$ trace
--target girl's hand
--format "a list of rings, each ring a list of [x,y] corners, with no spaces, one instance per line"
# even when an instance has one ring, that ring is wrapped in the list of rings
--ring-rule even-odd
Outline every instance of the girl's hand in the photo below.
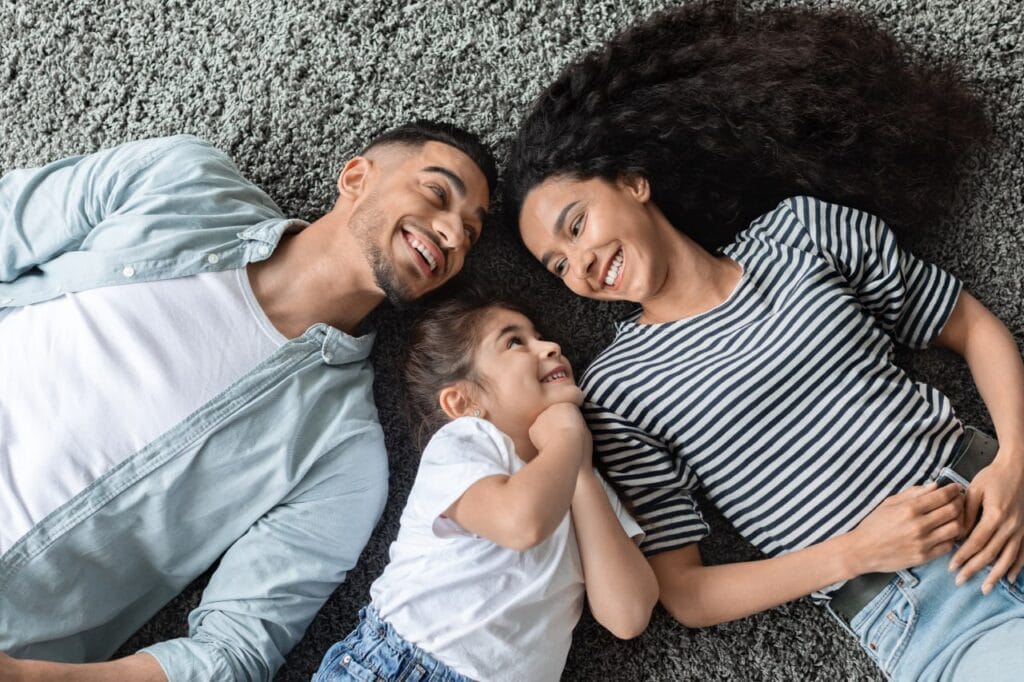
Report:
[[[549,406],[536,418],[529,431],[529,437],[538,451],[544,450],[554,441],[566,439],[577,439],[580,446],[585,454],[585,460],[589,463],[592,444],[591,435],[584,419],[579,409],[574,403],[562,402]]]
[[[1002,449],[992,463],[977,474],[966,490],[965,517],[965,528],[970,534],[948,564],[950,572],[960,569],[955,582],[960,586],[984,567],[990,565],[991,569],[982,586],[983,593],[988,594],[1002,576],[1007,575],[1011,582],[1016,580],[1024,564],[1024,467],[1020,466],[1021,458],[1009,456],[1001,458]]]
[[[954,483],[941,487],[934,482],[912,487],[887,498],[866,517],[849,534],[856,544],[852,556],[857,557],[859,573],[896,571],[927,562],[951,550],[955,539],[963,533],[963,497],[960,486]]]

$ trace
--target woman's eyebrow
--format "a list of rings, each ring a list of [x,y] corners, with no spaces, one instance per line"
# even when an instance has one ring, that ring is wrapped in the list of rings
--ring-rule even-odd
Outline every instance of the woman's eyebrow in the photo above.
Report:
[[[560,234],[564,227],[564,223],[567,215],[572,208],[579,202],[577,201],[573,201],[564,206],[557,217],[552,229],[552,234],[556,237]],[[548,262],[552,256],[552,252],[548,251],[543,254],[541,260],[542,265],[547,269]]]

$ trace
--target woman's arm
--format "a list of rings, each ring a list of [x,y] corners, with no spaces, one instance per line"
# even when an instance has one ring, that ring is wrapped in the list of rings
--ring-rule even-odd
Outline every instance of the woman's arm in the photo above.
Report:
[[[489,476],[472,485],[445,511],[445,515],[466,529],[510,549],[526,550],[546,540],[564,519],[570,508],[579,469],[585,452],[591,449],[590,435],[577,406],[570,403],[559,403],[548,408],[539,416],[529,434],[539,453],[521,469],[511,476]]]
[[[955,351],[964,357],[996,429],[999,449],[994,461],[976,475],[966,491],[966,521],[970,534],[950,562],[950,571],[960,569],[956,584],[961,584],[987,565],[993,565],[981,589],[987,594],[1001,577],[1008,574],[1014,581],[1024,565],[1024,366],[1019,349],[1006,326],[969,293],[963,291],[950,317],[934,344]]]
[[[689,627],[705,627],[751,615],[806,595],[832,584],[871,572],[895,571],[930,560],[950,550],[954,539],[962,532],[962,499],[958,485],[952,484],[940,488],[931,483],[910,488],[885,500],[852,531],[810,547],[781,556],[762,560],[711,566],[704,566],[696,544],[652,556],[649,560],[659,584],[661,602],[676,620]]]
[[[648,624],[653,608],[658,599],[658,585],[653,572],[637,546],[626,534],[612,507],[607,493],[591,467],[585,465],[580,471],[572,504],[572,515],[582,563],[588,601],[594,618],[618,638],[630,639],[642,633]]]

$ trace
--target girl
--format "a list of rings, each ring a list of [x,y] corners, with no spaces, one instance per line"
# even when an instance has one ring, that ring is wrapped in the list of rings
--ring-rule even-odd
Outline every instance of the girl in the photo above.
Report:
[[[390,553],[390,563],[371,588],[371,604],[363,609],[357,629],[327,652],[315,680],[431,679],[436,680],[559,680],[575,624],[581,614],[584,590],[595,618],[619,638],[632,638],[644,630],[657,597],[657,581],[632,539],[640,536],[639,528],[595,474],[590,463],[591,438],[578,408],[583,399],[557,343],[542,339],[517,307],[470,293],[434,307],[412,330],[404,371],[413,423],[419,425],[420,444],[430,435]]]
[[[950,74],[909,64],[885,35],[849,15],[785,9],[756,16],[703,4],[657,16],[568,68],[540,97],[513,144],[511,193],[524,245],[548,270],[581,297],[640,304],[582,379],[598,464],[645,521],[644,550],[659,580],[663,605],[684,625],[703,626],[736,619],[814,592],[855,636],[878,666],[896,679],[1007,679],[1024,667],[1024,367],[1012,335],[953,276],[900,250],[888,225],[869,213],[797,194],[811,191],[874,209],[910,226],[955,178],[954,161],[984,134],[979,106]],[[938,389],[913,381],[891,361],[895,341],[914,347],[943,346],[964,355],[999,434],[999,444],[967,431]],[[704,566],[696,544],[709,533],[695,500],[700,490],[767,559],[722,566]],[[927,484],[939,475],[966,487],[964,519],[958,517],[958,487]],[[756,211],[768,211],[738,233]]]

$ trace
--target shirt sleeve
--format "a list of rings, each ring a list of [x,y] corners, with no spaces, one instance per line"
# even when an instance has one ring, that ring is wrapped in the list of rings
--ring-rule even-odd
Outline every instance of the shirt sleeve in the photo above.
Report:
[[[307,479],[315,482],[273,508],[226,551],[203,594],[201,604],[189,615],[189,637],[160,642],[142,650],[157,658],[170,682],[193,680],[271,680],[324,602],[354,566],[384,508],[387,492],[387,458],[381,428],[376,424],[352,438],[330,456],[321,457]]]
[[[813,246],[843,277],[859,301],[898,342],[913,348],[925,348],[942,331],[955,306],[962,288],[962,282],[938,266],[926,262],[900,248],[893,233],[883,220],[869,213],[807,197],[794,197],[783,202],[782,221],[802,231]]]
[[[474,484],[484,478],[496,475],[511,476],[514,472],[516,455],[502,433],[486,421],[465,416],[444,426],[431,440],[423,452],[410,500],[421,519],[429,525],[435,536],[445,538],[469,533],[452,520],[441,515]]]
[[[36,168],[11,170],[0,179],[0,282],[12,282],[21,275],[65,253],[91,247],[98,238],[92,231],[109,218],[142,213],[165,217],[179,227],[189,222],[189,216],[203,216],[204,224],[210,224],[209,216],[230,216],[234,225],[246,220],[251,224],[280,215],[280,211],[264,193],[244,179],[227,156],[194,136],[182,135],[131,142],[91,154],[66,158]]]
[[[696,476],[678,455],[630,421],[595,403],[586,402],[583,411],[593,434],[594,456],[599,470],[620,496],[627,500],[644,536],[639,546],[646,556],[677,549],[701,540],[709,534],[709,528],[701,514],[694,496],[699,484]]]

